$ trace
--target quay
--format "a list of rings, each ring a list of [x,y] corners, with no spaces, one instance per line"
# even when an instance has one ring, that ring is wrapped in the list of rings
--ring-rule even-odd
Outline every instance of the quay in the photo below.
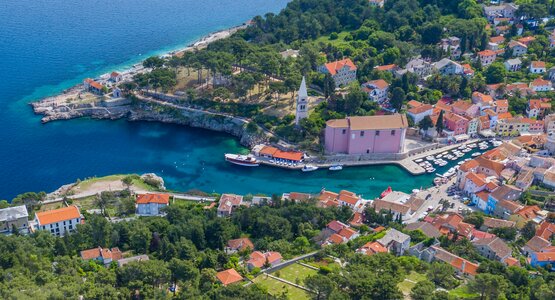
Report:
[[[464,145],[480,142],[482,139],[471,139],[461,143],[457,143],[449,145],[443,145],[435,143],[403,153],[395,155],[383,155],[379,154],[365,155],[331,155],[314,157],[310,156],[304,159],[303,162],[289,165],[287,164],[278,164],[271,158],[260,156],[256,156],[260,164],[263,165],[293,170],[301,170],[303,166],[308,164],[313,165],[321,169],[326,169],[335,165],[341,165],[345,167],[383,165],[397,165],[403,168],[412,175],[419,175],[426,174],[426,170],[413,161],[430,155],[434,156],[443,152],[452,150]]]

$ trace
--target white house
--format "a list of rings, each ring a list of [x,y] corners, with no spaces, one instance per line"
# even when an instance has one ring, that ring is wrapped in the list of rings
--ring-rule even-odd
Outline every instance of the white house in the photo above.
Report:
[[[552,84],[550,81],[539,78],[538,78],[531,82],[530,84],[530,88],[535,91],[538,92],[548,91],[552,90]]]
[[[516,41],[512,41],[508,44],[508,48],[512,51],[512,56],[521,56],[526,54],[527,52],[528,47],[524,44],[520,42]]]
[[[509,59],[503,63],[507,71],[512,72],[514,72],[520,70],[522,63],[522,61],[518,58],[514,58],[516,59]]]
[[[322,73],[331,75],[334,81],[336,87],[345,86],[356,80],[357,67],[349,58],[341,60],[337,61],[328,63],[320,67],[319,70]]]
[[[481,174],[477,174],[473,172],[471,172],[466,175],[466,180],[464,185],[464,189],[463,189],[466,194],[467,195],[471,195],[481,191],[485,189],[486,184],[487,184],[485,180],[485,175]]]
[[[14,228],[21,233],[28,233],[29,228],[28,219],[28,213],[25,205],[9,207],[0,210],[0,234],[5,233],[11,233]]]
[[[63,236],[67,233],[73,232],[76,228],[76,226],[82,222],[83,218],[77,206],[72,205],[67,207],[62,208],[48,211],[40,212],[35,213],[35,230],[45,230],[49,231],[53,235],[59,236]]]
[[[415,124],[419,124],[426,116],[431,116],[433,112],[433,106],[428,104],[421,104],[423,105],[416,106],[408,109],[407,111],[407,115],[412,118]]]
[[[169,194],[142,194],[137,196],[136,205],[137,203],[137,214],[144,216],[157,216],[162,214],[161,209],[169,205]]]
[[[377,79],[379,80],[374,80],[367,82],[362,85],[362,89],[368,94],[369,99],[374,101],[377,102],[382,102],[388,99],[387,98],[387,97],[389,85],[386,81],[382,79]]]
[[[407,252],[410,246],[410,240],[411,240],[410,236],[399,231],[393,228],[389,229],[385,236],[378,240],[378,242],[388,249],[392,253],[396,255],[402,255]]]
[[[457,75],[462,74],[464,70],[462,66],[459,64],[447,58],[444,58],[439,61],[434,63],[433,66],[436,71],[442,75]]]
[[[123,78],[121,74],[117,72],[112,72],[110,75],[110,81],[114,82],[115,83],[120,82]]]
[[[537,74],[541,74],[546,72],[546,67],[545,62],[541,61],[532,61],[530,67],[530,73]]]
[[[488,66],[494,62],[497,56],[497,54],[495,51],[489,50],[485,50],[477,53],[477,57],[481,63],[483,67],[487,67]]]

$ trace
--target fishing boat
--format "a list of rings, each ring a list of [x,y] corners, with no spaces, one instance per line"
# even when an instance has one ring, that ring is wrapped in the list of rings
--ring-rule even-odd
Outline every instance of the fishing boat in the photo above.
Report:
[[[334,165],[328,168],[330,169],[328,170],[333,171],[338,171],[343,169],[343,166],[341,165]]]
[[[391,186],[387,186],[389,187],[380,194],[380,198],[384,198],[386,196],[390,193],[392,192],[392,190]]]
[[[233,164],[250,167],[255,167],[260,165],[259,161],[253,156],[251,155],[228,154],[225,154],[225,160]]]
[[[304,165],[302,169],[300,169],[304,172],[309,172],[314,171],[318,169],[318,167],[313,165]]]

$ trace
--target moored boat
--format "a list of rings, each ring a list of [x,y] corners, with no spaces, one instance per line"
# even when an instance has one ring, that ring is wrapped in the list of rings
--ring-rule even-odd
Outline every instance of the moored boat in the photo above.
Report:
[[[255,167],[260,165],[259,161],[253,156],[251,155],[230,154],[225,154],[225,160],[233,164],[250,167]]]
[[[318,169],[318,167],[313,165],[305,165],[301,170],[304,172],[309,172],[314,171]]]
[[[343,169],[343,166],[341,165],[332,165],[334,166],[330,166],[329,169],[331,171],[338,171]]]

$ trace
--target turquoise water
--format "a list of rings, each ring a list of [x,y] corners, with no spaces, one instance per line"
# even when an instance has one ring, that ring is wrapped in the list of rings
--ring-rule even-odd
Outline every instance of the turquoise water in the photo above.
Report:
[[[317,171],[310,173],[293,172],[265,167],[247,169],[227,164],[223,161],[223,153],[242,150],[237,141],[228,135],[180,126],[140,122],[81,120],[62,121],[41,125],[39,116],[34,116],[27,102],[58,92],[79,82],[86,77],[97,75],[135,63],[150,55],[178,48],[208,33],[242,23],[256,15],[272,11],[277,12],[286,5],[287,0],[149,0],[102,0],[80,1],[50,0],[37,1],[25,0],[3,0],[0,4],[0,120],[0,199],[9,199],[20,193],[28,191],[49,191],[80,178],[120,173],[136,173],[153,172],[163,176],[169,188],[179,190],[199,189],[210,192],[259,193],[279,193],[291,191],[315,192],[324,187],[331,190],[349,189],[367,196],[376,196],[390,184],[394,189],[407,191],[431,184],[431,176],[412,176],[396,166],[381,166],[348,168],[340,172]]]

